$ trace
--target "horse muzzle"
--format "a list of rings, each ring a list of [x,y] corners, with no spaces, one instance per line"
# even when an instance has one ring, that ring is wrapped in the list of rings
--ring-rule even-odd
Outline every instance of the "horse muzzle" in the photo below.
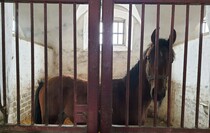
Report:
[[[157,92],[157,101],[162,101],[166,94],[166,91],[160,91],[162,92]],[[154,100],[155,98],[154,87],[152,90],[152,94],[150,94],[152,99]],[[163,90],[165,90],[164,88]]]

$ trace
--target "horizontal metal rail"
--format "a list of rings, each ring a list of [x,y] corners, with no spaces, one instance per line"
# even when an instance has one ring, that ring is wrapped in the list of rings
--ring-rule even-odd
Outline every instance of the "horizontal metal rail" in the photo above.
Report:
[[[210,131],[210,129],[195,129],[179,128],[168,128],[154,127],[156,128],[150,127],[133,127],[135,126],[129,127],[125,127],[113,126],[112,128],[112,132],[115,133],[129,132],[130,133],[140,133],[138,132],[147,133],[209,133]]]
[[[74,3],[79,4],[83,4],[88,3],[88,0],[5,0],[5,2],[14,3],[12,2],[25,3],[31,3],[29,2],[38,3],[44,3],[42,2],[51,3],[72,3],[73,4]]]
[[[54,126],[56,125],[50,126],[51,125],[47,126],[43,125],[42,127],[42,125],[38,126],[28,126],[18,125],[20,126],[16,125],[0,125],[0,132],[9,133],[13,132],[11,131],[17,132],[15,131],[24,132],[42,132],[47,131],[48,133],[51,132],[55,133],[58,132],[58,133],[68,131],[71,129],[70,131],[73,132],[86,133],[87,131],[87,127],[86,125],[74,127],[75,126],[58,126],[60,125]]]
[[[128,4],[130,3],[135,4],[142,4],[140,3],[149,4],[192,4],[190,5],[199,4],[204,4],[209,5],[210,3],[210,1],[208,0],[114,0],[115,3]]]

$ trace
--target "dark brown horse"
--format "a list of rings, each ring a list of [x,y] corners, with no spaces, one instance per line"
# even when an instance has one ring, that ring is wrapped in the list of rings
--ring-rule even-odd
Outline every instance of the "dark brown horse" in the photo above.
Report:
[[[149,105],[154,97],[154,91],[155,83],[154,78],[155,46],[155,36],[156,30],[154,30],[151,39],[152,42],[149,47],[144,53],[143,65],[141,69],[143,69],[143,74],[142,106],[142,123],[143,125],[147,115],[147,109]],[[168,64],[173,62],[169,62],[169,41],[171,38],[173,44],[176,39],[176,32],[174,29],[173,33],[174,37],[169,36],[168,40],[164,39],[159,39],[159,49],[158,54],[159,54],[158,58],[159,64],[157,81],[158,79],[157,94],[157,100],[160,101],[165,97],[167,86],[166,88],[168,74],[167,72]],[[114,79],[112,83],[113,89],[113,117],[112,124],[125,124],[125,117],[126,89],[126,85],[127,75],[121,79]],[[135,65],[130,71],[130,85],[129,90],[130,88],[129,101],[129,124],[138,124],[138,106],[139,76],[139,60]],[[53,124],[58,122],[58,116],[61,115],[59,110],[60,100],[58,94],[61,92],[59,78],[58,76],[52,78],[48,80],[48,99],[49,119],[49,123]],[[73,113],[74,109],[73,110],[74,100],[74,79],[69,76],[63,76],[63,89],[62,87],[63,93],[63,104],[64,106],[62,114],[64,114],[63,120],[67,117],[74,121]],[[37,90],[36,96],[36,100],[35,123],[44,123],[45,113],[45,88],[44,84],[40,84]],[[87,104],[87,82],[78,78],[77,83],[77,100],[79,104]],[[172,50],[172,59],[174,59],[174,53]]]

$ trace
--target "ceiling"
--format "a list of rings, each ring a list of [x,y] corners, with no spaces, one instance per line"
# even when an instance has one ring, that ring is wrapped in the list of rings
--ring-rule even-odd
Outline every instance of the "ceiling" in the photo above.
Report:
[[[58,39],[59,33],[59,24],[58,4],[48,4],[47,9],[47,30],[48,46],[54,48],[58,47],[59,37]],[[73,42],[73,13],[72,15],[73,9],[73,5],[62,5],[62,31],[63,45],[67,45]],[[43,45],[44,43],[44,12],[43,14],[44,9],[43,4],[34,4],[34,26],[35,24],[34,33],[34,38],[36,43]],[[30,9],[29,4],[20,4],[19,7],[20,11],[19,12],[20,37],[27,40],[30,40],[31,31],[30,28]],[[186,10],[186,6],[177,5],[175,9],[175,16],[174,27],[177,32],[177,39],[176,44],[184,42],[186,17],[185,16]],[[146,5],[145,12],[145,40],[150,42],[150,36],[152,32],[156,26],[156,14],[157,9],[155,5]],[[171,21],[171,6],[161,5],[160,12],[160,37],[164,38],[168,38],[170,29]],[[199,33],[200,11],[200,6],[190,6],[189,27],[189,39],[198,38]],[[87,8],[80,8],[84,11],[77,12],[77,22],[82,15],[86,12]],[[135,8],[137,12],[137,16],[141,17],[141,5],[136,5]],[[80,26],[84,25],[78,23],[78,30],[82,30]],[[207,8],[207,13],[210,17],[210,11],[209,13]],[[139,22],[139,26],[140,24],[142,22]],[[79,9],[79,6],[76,7]]]

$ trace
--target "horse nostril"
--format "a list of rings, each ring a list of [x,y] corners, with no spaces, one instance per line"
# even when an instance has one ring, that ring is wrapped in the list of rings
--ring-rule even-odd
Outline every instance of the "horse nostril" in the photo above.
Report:
[[[157,98],[158,101],[162,101],[166,94],[166,92],[164,91],[160,93],[158,93]]]
[[[157,101],[160,101],[165,97],[166,93],[167,92],[163,91],[161,92],[157,92]],[[155,97],[154,88],[152,91],[151,98],[154,99]]]

